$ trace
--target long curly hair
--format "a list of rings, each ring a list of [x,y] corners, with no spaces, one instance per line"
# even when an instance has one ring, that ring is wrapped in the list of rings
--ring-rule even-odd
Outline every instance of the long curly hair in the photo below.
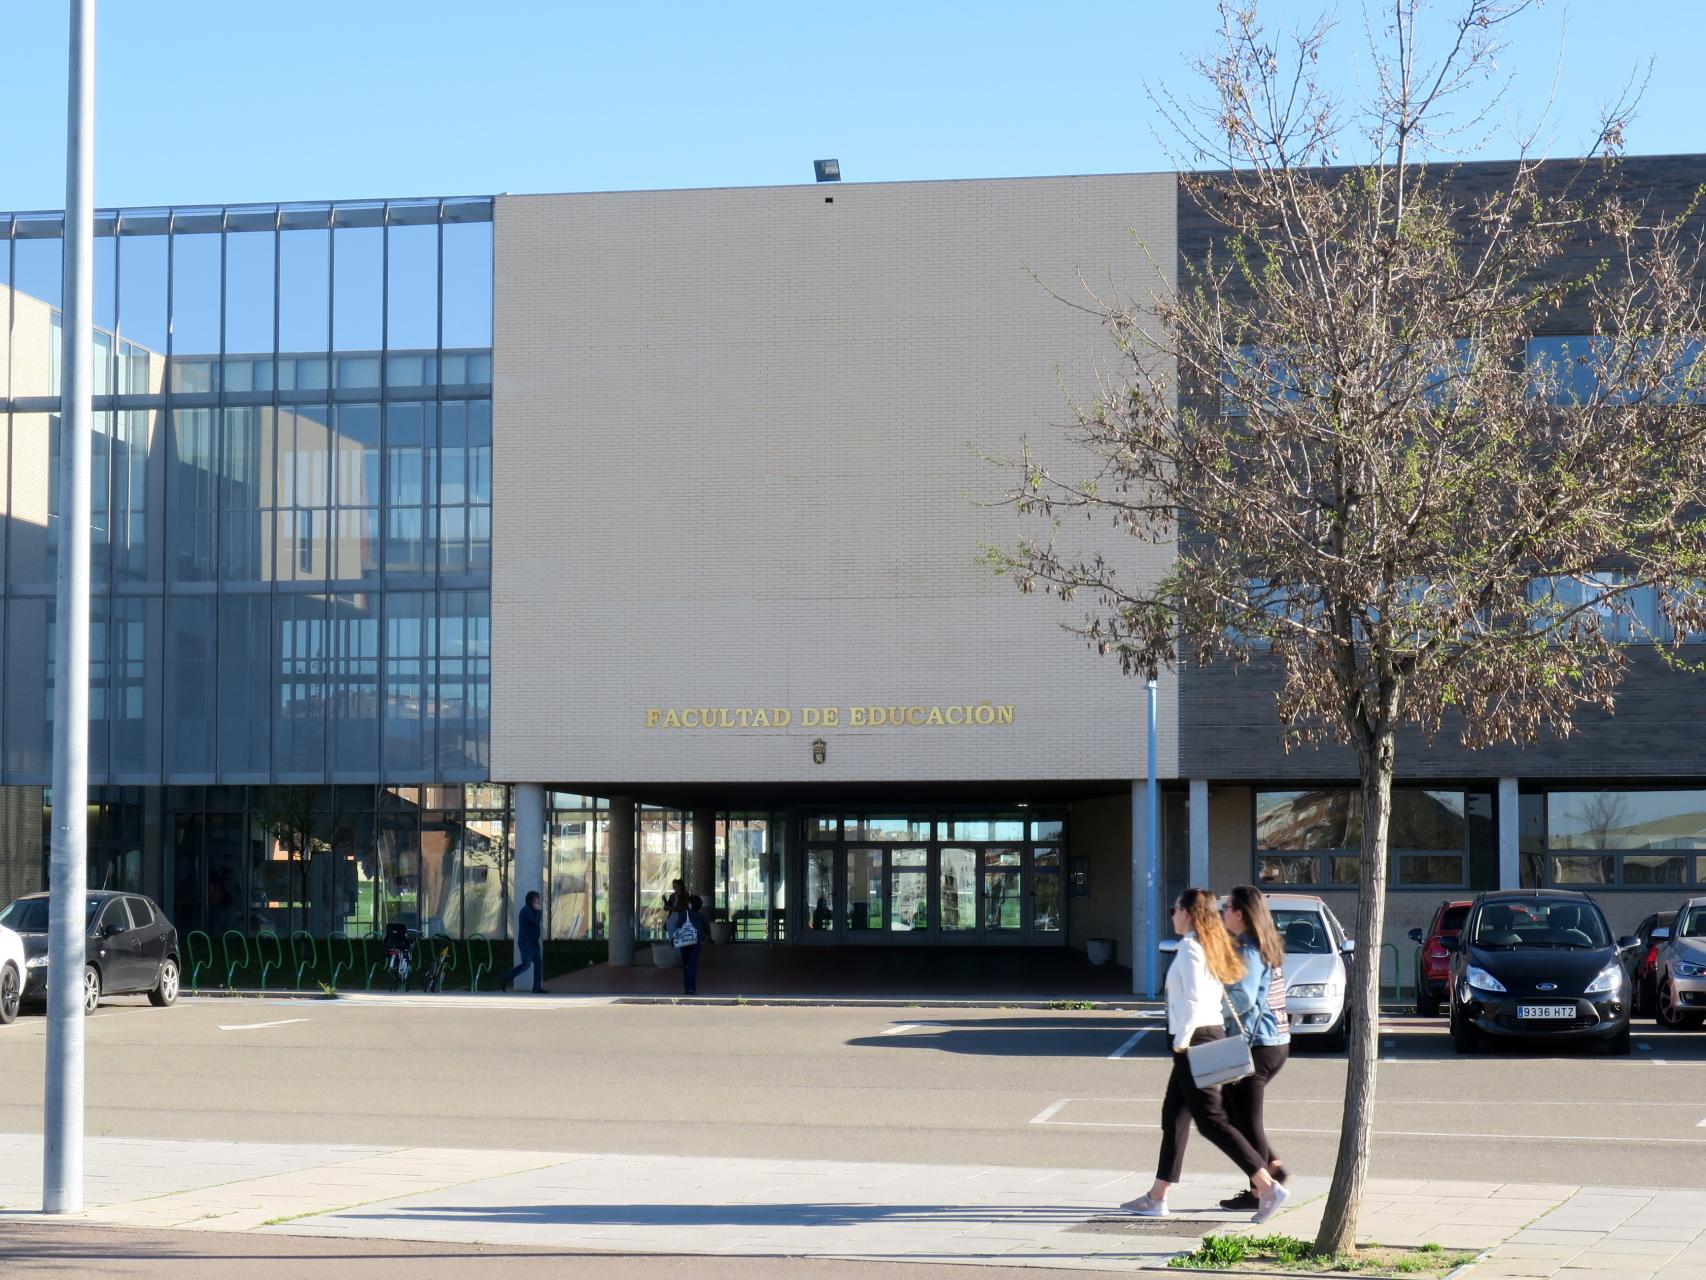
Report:
[[[1207,890],[1193,887],[1185,890],[1178,900],[1178,907],[1188,915],[1191,929],[1203,951],[1211,973],[1225,985],[1239,981],[1245,976],[1246,967],[1221,919],[1215,894]]]

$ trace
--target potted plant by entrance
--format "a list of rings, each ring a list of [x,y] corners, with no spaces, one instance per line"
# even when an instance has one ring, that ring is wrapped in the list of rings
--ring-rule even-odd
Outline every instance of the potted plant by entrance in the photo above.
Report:
[[[718,945],[725,945],[731,942],[733,938],[733,924],[727,917],[727,908],[717,909],[715,917],[711,922],[711,943]]]
[[[1089,964],[1099,966],[1113,963],[1115,946],[1114,940],[1106,938],[1091,938],[1086,940],[1086,954]]]

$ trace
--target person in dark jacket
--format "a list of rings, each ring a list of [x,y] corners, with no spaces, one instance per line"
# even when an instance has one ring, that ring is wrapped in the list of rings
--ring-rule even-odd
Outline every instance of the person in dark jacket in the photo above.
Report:
[[[519,962],[500,977],[500,986],[503,991],[508,991],[512,982],[531,966],[533,970],[533,993],[544,993],[541,937],[543,916],[541,895],[535,891],[526,895],[525,904],[518,913],[518,926],[516,940]]]
[[[672,941],[681,955],[684,994],[691,995],[696,994],[700,954],[710,935],[710,924],[702,912],[703,900],[696,894],[687,899],[685,916],[672,934]]]

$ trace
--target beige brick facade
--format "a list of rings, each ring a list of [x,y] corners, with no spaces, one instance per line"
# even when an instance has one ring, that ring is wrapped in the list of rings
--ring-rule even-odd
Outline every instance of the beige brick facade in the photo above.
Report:
[[[492,778],[512,782],[916,781],[1131,778],[1144,772],[1143,687],[1060,631],[1082,608],[1018,593],[977,563],[981,544],[1013,542],[1021,526],[1011,510],[987,505],[1013,477],[977,455],[1012,456],[1026,433],[1058,450],[1067,390],[1083,397],[1111,344],[1093,318],[1049,294],[1083,299],[1079,278],[1142,297],[1174,266],[1174,177],[1125,176],[500,198],[496,214]],[[1080,522],[1062,535],[1078,548],[1105,547],[1149,575],[1171,554]],[[855,725],[853,708],[902,708],[904,719],[955,719],[985,700],[1011,711],[1012,723]],[[1176,774],[1176,689],[1170,674],[1162,682],[1160,773]],[[665,728],[683,710],[728,712],[735,728]],[[737,727],[741,708],[788,709],[788,727]],[[834,727],[805,724],[805,708],[837,708]],[[810,743],[821,737],[828,759],[815,765]]]

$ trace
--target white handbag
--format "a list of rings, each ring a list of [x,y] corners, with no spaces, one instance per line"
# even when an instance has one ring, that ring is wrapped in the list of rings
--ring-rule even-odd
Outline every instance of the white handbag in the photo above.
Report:
[[[1198,1088],[1205,1089],[1231,1083],[1255,1074],[1247,1033],[1236,1010],[1227,998],[1223,987],[1223,1008],[1231,1014],[1240,1034],[1186,1047],[1186,1054],[1193,1081]]]

